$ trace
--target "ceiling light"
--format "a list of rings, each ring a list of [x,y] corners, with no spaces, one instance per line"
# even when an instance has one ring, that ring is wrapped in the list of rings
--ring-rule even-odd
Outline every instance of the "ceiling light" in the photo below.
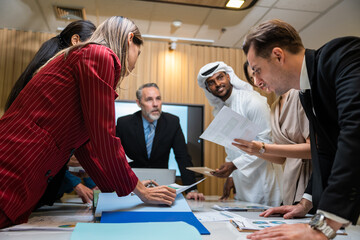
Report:
[[[151,39],[156,40],[173,42],[174,41],[184,43],[194,44],[198,44],[207,45],[212,44],[216,41],[209,39],[203,39],[191,38],[175,37],[167,36],[151,35],[143,34],[142,37],[146,39]]]
[[[169,50],[175,50],[177,45],[175,41],[171,42],[169,44]]]
[[[177,28],[181,27],[182,23],[182,21],[178,20],[176,20],[172,22],[172,25]]]
[[[231,8],[239,8],[243,5],[245,1],[243,0],[229,0],[227,4],[226,3],[226,7]]]

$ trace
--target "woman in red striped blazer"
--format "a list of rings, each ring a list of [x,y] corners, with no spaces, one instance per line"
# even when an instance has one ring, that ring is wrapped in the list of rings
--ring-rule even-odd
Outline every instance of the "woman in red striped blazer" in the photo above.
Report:
[[[0,120],[0,228],[26,222],[30,214],[43,194],[47,186],[60,169],[65,165],[73,152],[83,167],[103,192],[116,191],[119,196],[124,196],[133,191],[145,202],[150,203],[171,205],[175,198],[175,190],[164,186],[153,188],[146,188],[137,178],[126,161],[125,154],[120,141],[115,135],[114,100],[117,96],[115,89],[119,82],[133,70],[143,42],[141,35],[136,25],[129,19],[122,17],[111,17],[99,26],[92,36],[87,42],[71,47],[60,53],[48,63],[32,78]]]

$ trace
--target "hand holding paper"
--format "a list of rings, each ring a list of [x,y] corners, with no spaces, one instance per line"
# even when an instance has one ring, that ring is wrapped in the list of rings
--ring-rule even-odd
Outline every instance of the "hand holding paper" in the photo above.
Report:
[[[219,112],[211,123],[208,127],[200,137],[204,139],[218,144],[231,149],[238,151],[239,149],[232,144],[234,139],[243,139],[248,141],[252,141],[259,134],[260,130],[258,126],[246,118],[235,112],[228,107],[224,106]]]
[[[233,171],[237,169],[237,167],[231,162],[226,162],[220,166],[218,170],[217,168],[214,172],[211,172],[211,174],[217,177],[222,178],[226,178],[230,176]]]

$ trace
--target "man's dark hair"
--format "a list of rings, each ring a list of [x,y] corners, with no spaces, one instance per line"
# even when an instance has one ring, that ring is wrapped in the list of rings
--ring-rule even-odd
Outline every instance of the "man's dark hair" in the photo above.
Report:
[[[293,54],[300,52],[304,47],[301,39],[299,35],[295,29],[289,24],[278,19],[274,19],[265,22],[254,28],[252,28],[245,38],[242,48],[247,56],[249,50],[252,45],[254,49],[257,56],[267,59],[270,55],[274,47],[279,47],[284,49],[288,51]]]

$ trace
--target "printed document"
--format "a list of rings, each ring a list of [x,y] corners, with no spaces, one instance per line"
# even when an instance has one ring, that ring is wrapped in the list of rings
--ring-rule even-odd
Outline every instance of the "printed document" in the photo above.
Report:
[[[190,185],[183,186],[175,183],[168,185],[170,187],[176,189],[176,193],[177,195],[185,191],[198,184],[206,179],[207,178],[204,178],[195,183]]]
[[[254,140],[260,131],[259,127],[248,119],[237,113],[225,106],[219,111],[219,112],[214,119],[200,137],[204,139],[237,151],[240,149],[232,145],[233,140],[236,138],[245,140],[250,141]]]

